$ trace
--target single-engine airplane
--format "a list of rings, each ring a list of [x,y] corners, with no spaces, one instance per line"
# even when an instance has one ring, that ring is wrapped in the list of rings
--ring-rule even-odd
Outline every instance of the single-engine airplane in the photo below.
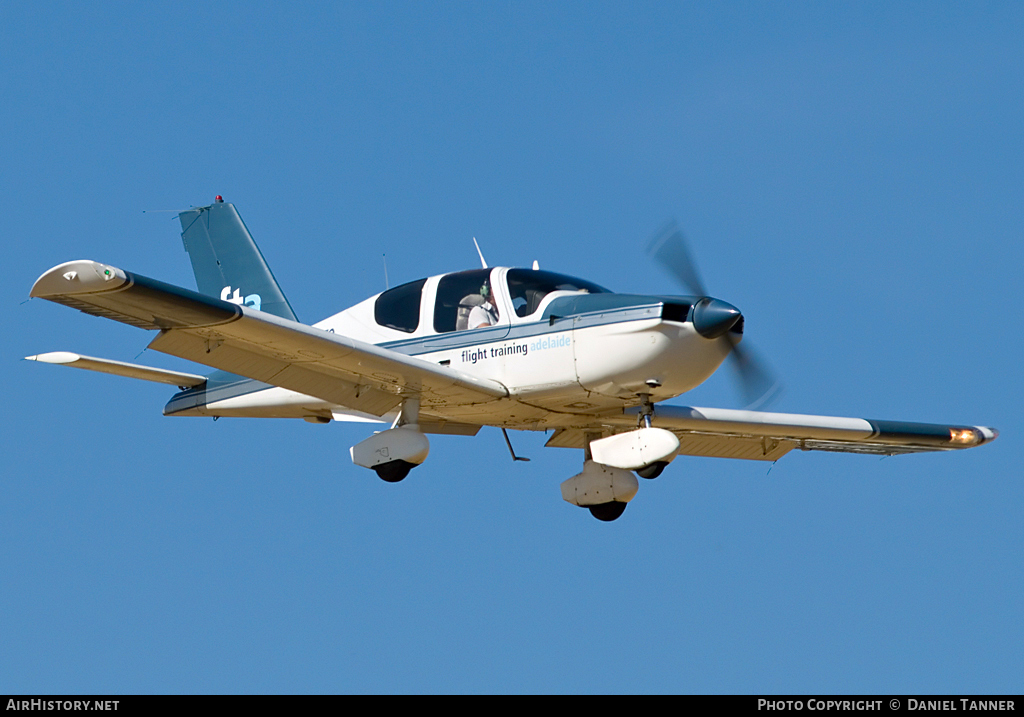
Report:
[[[748,348],[741,348],[744,319],[737,307],[707,294],[679,229],[671,224],[652,243],[651,254],[678,277],[690,294],[655,296],[615,293],[589,281],[534,268],[488,268],[481,253],[481,268],[422,279],[396,286],[310,326],[299,321],[234,206],[218,196],[213,204],[180,212],[182,237],[196,276],[198,293],[87,259],[68,262],[46,271],[33,285],[30,295],[158,333],[149,348],[217,369],[204,376],[61,352],[42,354],[26,358],[179,386],[163,410],[169,416],[301,418],[311,422],[350,421],[383,422],[391,425],[349,449],[354,464],[374,470],[383,481],[398,482],[428,457],[428,434],[475,435],[483,425],[516,430],[554,431],[545,445],[583,450],[583,471],[561,483],[562,498],[604,521],[616,520],[639,490],[638,476],[655,479],[678,454],[774,461],[795,448],[886,455],[967,448],[990,442],[999,434],[993,428],[662,405],[706,381],[729,356],[736,362],[745,391],[754,404],[772,391],[775,384]]]

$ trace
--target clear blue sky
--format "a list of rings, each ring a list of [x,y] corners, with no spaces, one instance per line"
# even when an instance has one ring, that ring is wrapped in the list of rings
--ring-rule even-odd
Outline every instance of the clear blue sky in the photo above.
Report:
[[[1021,368],[1024,159],[1024,7],[1018,3],[74,3],[0,3],[0,209],[4,218],[2,492],[0,512],[0,692],[1020,692],[1024,663]],[[476,265],[473,235],[493,265],[540,265],[630,292],[672,292],[676,287],[641,252],[646,239],[671,215],[685,227],[712,292],[744,309],[748,337],[786,382],[780,411],[997,426],[1003,434],[993,445],[958,453],[885,458],[793,452],[775,465],[683,457],[641,491],[619,522],[604,524],[561,500],[558,485],[582,465],[578,452],[543,448],[543,434],[513,434],[516,450],[533,461],[512,464],[498,431],[433,439],[430,460],[398,486],[351,465],[347,448],[367,435],[365,426],[279,421],[163,418],[164,387],[19,361],[25,355],[58,349],[134,361],[152,335],[26,296],[35,277],[58,262],[87,257],[191,288],[194,284],[174,213],[142,213],[209,203],[217,193],[237,205],[302,320],[316,321],[383,289],[383,252],[392,283]],[[740,402],[725,374],[673,403],[733,407]],[[145,351],[138,362],[195,370],[172,358]]]

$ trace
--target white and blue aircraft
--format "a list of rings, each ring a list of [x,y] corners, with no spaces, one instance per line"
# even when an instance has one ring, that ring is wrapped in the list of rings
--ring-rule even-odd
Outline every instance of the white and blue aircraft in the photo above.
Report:
[[[889,455],[968,448],[995,440],[993,428],[661,405],[705,382],[731,355],[753,404],[765,399],[775,384],[741,344],[744,319],[737,307],[707,295],[678,228],[670,226],[652,243],[652,254],[676,274],[691,294],[676,296],[618,294],[583,279],[531,268],[484,267],[414,281],[390,289],[312,325],[300,323],[234,206],[218,197],[214,204],[181,212],[182,237],[197,279],[198,293],[91,260],[71,261],[48,270],[34,283],[30,295],[158,333],[148,348],[218,369],[202,376],[59,351],[26,358],[179,386],[163,411],[170,416],[301,418],[314,423],[337,421],[384,422],[391,425],[350,448],[353,463],[373,470],[385,481],[398,482],[428,457],[428,434],[475,435],[482,426],[553,432],[546,445],[583,450],[583,471],[560,484],[563,499],[605,521],[617,519],[639,490],[636,475],[653,479],[679,454],[774,461],[794,449]]]

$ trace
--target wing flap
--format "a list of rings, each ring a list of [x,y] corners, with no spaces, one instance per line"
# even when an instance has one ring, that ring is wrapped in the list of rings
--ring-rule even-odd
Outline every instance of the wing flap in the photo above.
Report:
[[[329,332],[90,261],[66,262],[48,271],[34,285],[30,294],[142,328],[161,330],[149,346],[153,349],[379,416],[399,404],[405,395],[419,395],[425,406],[467,406],[506,398],[509,392],[501,384]]]
[[[796,442],[762,436],[728,435],[709,433],[674,431],[680,441],[679,455],[683,455],[769,461],[776,461],[797,446]]]
[[[192,332],[178,330],[162,332],[149,344],[149,348],[171,355],[216,367],[226,371],[327,401],[331,403],[379,416],[401,403],[401,396],[396,392],[381,391],[376,385],[360,382],[354,374],[329,366],[322,367],[305,363],[290,363],[286,353],[270,349],[265,353],[257,353],[259,346],[250,342],[236,342],[221,336],[213,337],[196,335]]]

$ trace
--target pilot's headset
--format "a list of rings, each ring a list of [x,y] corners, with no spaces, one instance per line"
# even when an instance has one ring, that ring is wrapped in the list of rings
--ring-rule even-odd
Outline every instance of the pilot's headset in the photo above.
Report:
[[[492,293],[489,281],[485,281],[480,289],[480,294],[486,302],[487,302],[494,308],[492,309],[495,321],[497,320],[500,315],[497,305]]]

